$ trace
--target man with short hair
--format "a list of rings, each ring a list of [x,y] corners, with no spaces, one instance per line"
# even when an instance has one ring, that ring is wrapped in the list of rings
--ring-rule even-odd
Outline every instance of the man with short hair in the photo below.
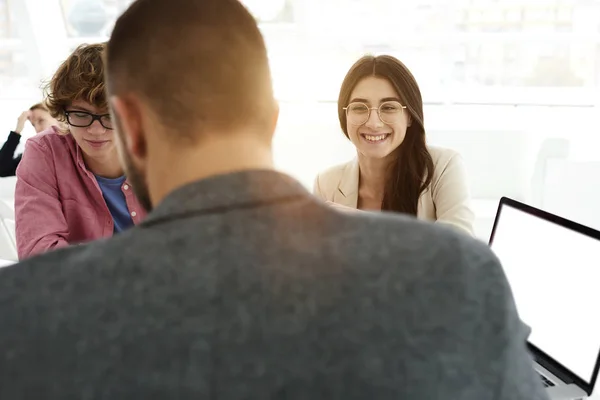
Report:
[[[0,398],[221,399],[546,399],[525,347],[527,331],[517,315],[509,288],[498,261],[485,245],[453,231],[401,215],[339,212],[312,197],[296,180],[274,171],[270,146],[279,112],[272,91],[265,46],[255,20],[237,0],[138,0],[119,18],[107,48],[107,85],[122,160],[137,195],[152,213],[139,225],[112,238],[53,252],[0,271]]]

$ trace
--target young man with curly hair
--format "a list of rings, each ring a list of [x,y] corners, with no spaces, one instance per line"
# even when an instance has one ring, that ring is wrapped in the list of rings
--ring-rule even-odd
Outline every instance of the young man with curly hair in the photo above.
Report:
[[[17,170],[17,182],[15,195],[16,237],[19,258],[23,259],[58,247],[85,242],[117,233],[139,222],[145,214],[126,179],[116,151],[113,125],[108,110],[105,92],[103,58],[105,43],[79,46],[59,68],[46,88],[47,96],[46,105],[52,117],[65,124],[66,130],[48,129],[28,141],[20,164]]]

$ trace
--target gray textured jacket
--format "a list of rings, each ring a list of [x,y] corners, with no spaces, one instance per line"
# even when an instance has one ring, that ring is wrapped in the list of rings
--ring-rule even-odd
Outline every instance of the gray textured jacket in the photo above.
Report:
[[[251,171],[216,177],[188,185],[171,194],[142,224],[110,239],[50,253],[0,270],[0,399],[313,399],[412,399],[535,400],[547,398],[525,347],[527,330],[519,319],[502,267],[485,244],[446,228],[398,215],[378,213],[344,213],[320,203],[293,179],[272,171]]]

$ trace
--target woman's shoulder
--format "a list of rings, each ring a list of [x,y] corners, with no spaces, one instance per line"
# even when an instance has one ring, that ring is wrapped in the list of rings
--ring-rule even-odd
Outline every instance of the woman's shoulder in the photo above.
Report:
[[[443,168],[453,161],[460,159],[460,154],[456,151],[448,148],[433,146],[428,145],[427,147],[430,154],[432,158],[434,165],[436,169],[440,167]]]
[[[352,184],[354,175],[358,178],[358,173],[354,171],[354,167],[358,168],[356,158],[347,162],[330,167],[318,173],[314,183],[314,192],[319,193],[328,198],[335,192],[342,183]]]
[[[464,162],[459,152],[448,148],[433,146],[428,146],[428,149],[433,161],[434,167],[432,180],[431,184],[434,188],[443,181],[445,182],[452,181],[461,181],[466,179]]]
[[[321,179],[341,178],[345,171],[353,165],[357,161],[351,160],[346,162],[329,167],[322,171],[318,173],[318,177]]]
[[[336,190],[340,183],[343,181],[347,182],[356,176],[358,180],[358,160],[355,158],[350,161],[335,165],[324,170],[317,175],[316,182],[323,190]]]

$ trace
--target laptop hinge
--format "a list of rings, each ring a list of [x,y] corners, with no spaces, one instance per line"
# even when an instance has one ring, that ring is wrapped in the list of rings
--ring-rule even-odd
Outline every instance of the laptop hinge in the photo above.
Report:
[[[567,384],[574,383],[574,380],[569,376],[563,372],[558,368],[551,362],[547,361],[544,357],[534,353],[534,357],[535,361],[563,382]]]

